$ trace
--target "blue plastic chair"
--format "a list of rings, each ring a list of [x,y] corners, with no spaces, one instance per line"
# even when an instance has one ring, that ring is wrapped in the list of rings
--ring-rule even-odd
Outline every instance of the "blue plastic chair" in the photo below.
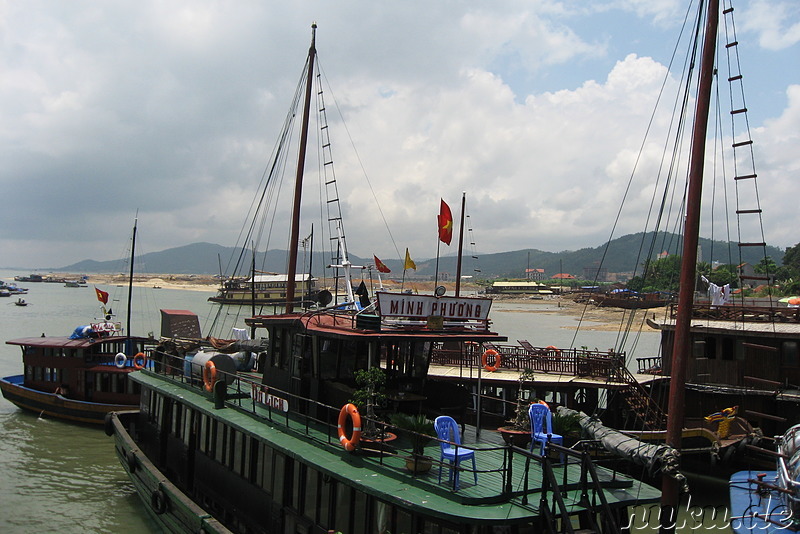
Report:
[[[453,418],[448,416],[440,416],[435,419],[434,424],[437,436],[440,441],[441,449],[441,453],[439,469],[439,483],[441,483],[442,465],[446,459],[450,464],[450,475],[448,480],[452,480],[455,476],[455,489],[459,490],[459,463],[463,460],[472,459],[472,464],[475,484],[477,484],[477,474],[475,460],[474,451],[470,449],[461,447],[456,447],[447,441],[461,446],[461,440],[459,430],[459,426]]]
[[[544,456],[546,451],[547,444],[551,442],[559,445],[563,445],[563,437],[552,432],[552,416],[549,408],[546,404],[534,403],[529,408],[529,416],[531,423],[531,440],[530,451],[533,452],[534,447],[538,442],[540,445],[540,455]]]

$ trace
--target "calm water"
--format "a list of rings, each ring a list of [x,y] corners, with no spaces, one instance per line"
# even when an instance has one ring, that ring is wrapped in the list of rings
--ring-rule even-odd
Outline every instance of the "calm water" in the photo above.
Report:
[[[148,518],[143,506],[114,454],[113,441],[100,429],[44,419],[20,410],[0,397],[0,500],[5,511],[0,517],[0,532],[51,532],[69,533],[102,532],[127,533],[157,532],[157,528]],[[99,316],[99,305],[92,288],[68,288],[56,283],[18,284],[31,290],[24,298],[30,303],[27,307],[14,306],[14,297],[0,300],[0,377],[22,373],[19,347],[5,345],[4,341],[12,338],[42,335],[69,335],[77,326],[85,324]],[[583,346],[606,349],[617,346],[617,332],[581,330],[573,344],[577,321],[574,317],[535,312],[548,309],[557,311],[557,303],[539,302],[516,304],[495,302],[491,313],[495,329],[513,341],[526,339],[536,346]],[[190,310],[198,314],[204,334],[208,333],[213,307],[205,300],[213,293],[182,290],[135,288],[131,331],[137,335],[160,332],[160,308]],[[110,294],[110,306],[125,325],[127,287],[97,285]],[[638,339],[634,353],[626,346],[630,357],[656,355],[658,334],[647,331]],[[0,279],[11,281],[16,274],[28,274],[0,270]],[[229,314],[225,320],[227,328],[243,319]]]

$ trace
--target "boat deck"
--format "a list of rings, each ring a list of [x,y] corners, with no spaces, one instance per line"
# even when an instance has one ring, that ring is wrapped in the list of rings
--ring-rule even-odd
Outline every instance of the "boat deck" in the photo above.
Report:
[[[401,435],[395,441],[383,443],[361,441],[361,449],[351,453],[344,450],[337,435],[338,408],[319,405],[317,419],[292,411],[280,411],[254,399],[267,401],[273,406],[287,406],[269,395],[286,396],[274,390],[266,392],[261,385],[242,377],[228,386],[225,408],[216,408],[211,394],[203,391],[202,386],[177,375],[158,375],[148,370],[132,374],[134,380],[158,389],[163,394],[177,398],[214,418],[224,417],[226,423],[317,469],[322,473],[350,481],[363,492],[379,496],[393,495],[395,499],[434,516],[446,517],[450,512],[469,517],[477,523],[524,521],[541,514],[543,505],[556,515],[573,515],[589,510],[597,512],[605,499],[610,509],[659,501],[660,492],[654,488],[616,472],[596,466],[588,467],[589,454],[566,450],[567,463],[553,461],[503,443],[497,432],[483,430],[477,440],[475,427],[467,427],[463,441],[465,447],[474,451],[476,469],[473,473],[471,460],[462,461],[458,490],[449,478],[449,464],[440,462],[440,449],[434,440],[425,451],[433,458],[433,467],[427,474],[413,474],[406,469],[406,459],[410,454],[410,444],[397,429],[387,429]],[[558,487],[559,502],[553,487]],[[439,482],[440,466],[443,478]]]

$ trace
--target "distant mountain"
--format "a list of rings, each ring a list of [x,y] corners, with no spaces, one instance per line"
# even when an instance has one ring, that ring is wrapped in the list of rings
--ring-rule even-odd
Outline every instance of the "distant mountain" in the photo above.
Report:
[[[670,233],[648,234],[637,233],[624,236],[594,248],[586,248],[575,251],[549,252],[533,249],[480,255],[477,259],[467,256],[462,260],[462,275],[471,275],[477,278],[523,278],[527,268],[545,270],[545,278],[563,272],[581,278],[601,264],[610,273],[630,273],[648,257],[655,258],[660,252],[679,253],[680,237]],[[237,249],[209,243],[196,243],[138,256],[135,267],[136,273],[209,274],[229,273],[237,257],[243,266],[238,273],[249,271],[252,260],[248,251],[242,256]],[[713,241],[701,238],[699,259],[706,262],[739,263],[738,257],[729,258],[729,254],[738,254],[738,246],[720,241]],[[105,261],[85,260],[74,264],[51,269],[58,272],[87,273],[105,273],[126,272],[128,260]],[[264,253],[257,253],[256,269],[281,273],[286,271],[286,250],[271,250]],[[314,253],[311,259],[301,253],[298,262],[306,271],[310,259],[313,274],[319,275],[322,267],[331,264],[331,258],[322,253]],[[407,272],[407,278],[434,277],[437,262],[433,259],[415,259],[417,270]],[[439,258],[439,272],[455,275],[457,258],[453,255]],[[381,259],[393,272],[387,276],[394,278],[402,276],[403,259]],[[756,265],[761,260],[760,249],[753,247],[754,251],[744,248],[742,261]],[[783,251],[776,247],[767,247],[767,253],[779,266],[783,258]],[[364,258],[350,254],[352,265],[367,265],[373,263],[372,257]]]

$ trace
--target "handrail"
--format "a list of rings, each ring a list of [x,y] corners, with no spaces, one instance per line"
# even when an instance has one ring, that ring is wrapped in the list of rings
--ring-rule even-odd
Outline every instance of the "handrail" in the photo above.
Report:
[[[217,387],[222,382],[225,386],[212,389],[216,407],[224,406],[242,411],[275,424],[284,426],[288,431],[300,433],[326,447],[339,450],[337,419],[340,407],[336,407],[270,387],[239,373],[233,374],[217,369]],[[546,491],[544,480],[542,487],[528,488],[526,483],[524,491],[509,492],[509,487],[520,487],[517,482],[528,475],[529,469],[534,468],[548,470],[548,459],[534,453],[508,445],[481,443],[476,445],[468,444],[452,444],[461,448],[474,451],[477,455],[503,451],[508,455],[507,461],[498,461],[496,468],[480,466],[476,473],[499,473],[501,481],[494,496],[482,496],[479,500],[508,500]],[[195,372],[185,373],[183,368],[173,364],[166,358],[147,371],[181,383],[206,395],[202,378]],[[413,452],[410,447],[377,448],[377,459],[365,457],[367,461],[376,461],[387,469],[395,469],[384,461],[390,457],[407,457]],[[526,455],[525,472],[512,481],[512,464],[510,457],[514,453]],[[361,414],[362,426],[368,421],[373,422],[379,429],[407,433],[411,432]],[[554,499],[558,499],[563,491],[551,476],[544,473],[547,477]],[[258,402],[256,392],[274,396],[286,402],[286,406],[276,401]],[[587,453],[564,449],[566,455],[583,458]],[[438,448],[443,441],[434,436],[427,436]],[[459,464],[457,468],[463,472],[471,472],[472,468]],[[444,491],[440,486],[432,485],[433,491]],[[554,450],[563,451],[559,446],[550,445]],[[483,482],[482,488],[491,487],[488,482]],[[435,465],[443,464],[440,460],[433,459]],[[463,495],[463,499],[470,499],[469,495]],[[306,409],[294,409],[301,405]],[[420,484],[430,484],[422,480]],[[316,411],[317,416],[310,415]],[[530,467],[532,458],[534,466]]]

